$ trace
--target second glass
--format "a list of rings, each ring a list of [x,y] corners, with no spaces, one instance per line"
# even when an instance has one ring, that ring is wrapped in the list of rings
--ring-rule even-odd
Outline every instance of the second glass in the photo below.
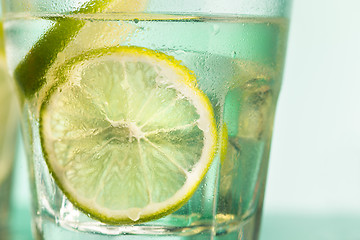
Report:
[[[5,27],[9,67],[17,84],[21,104],[23,133],[30,163],[33,209],[34,237],[40,239],[257,239],[261,217],[274,115],[281,82],[288,28],[288,9],[291,1],[226,1],[220,4],[216,1],[178,1],[170,6],[167,1],[94,0],[90,1],[29,1],[27,5],[18,0],[6,1]]]
[[[17,118],[17,113],[18,109],[16,103],[16,99],[13,93],[12,81],[9,76],[7,68],[4,50],[4,43],[3,32],[2,15],[0,12],[0,86],[0,161],[0,233],[1,239],[7,239],[9,227],[9,218],[10,200],[12,183],[15,149]],[[1,12],[1,5],[0,10]]]

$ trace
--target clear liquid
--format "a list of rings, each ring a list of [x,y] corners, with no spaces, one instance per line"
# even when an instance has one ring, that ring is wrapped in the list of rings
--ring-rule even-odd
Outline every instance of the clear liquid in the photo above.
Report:
[[[23,96],[23,112],[24,134],[30,160],[33,191],[33,208],[38,237],[44,238],[58,227],[62,237],[73,234],[87,239],[92,235],[109,240],[103,234],[115,237],[120,234],[138,234],[158,239],[162,236],[182,236],[178,239],[208,239],[219,236],[215,239],[234,239],[240,235],[242,226],[248,221],[252,222],[261,209],[265,184],[274,113],[281,82],[288,22],[284,19],[252,18],[229,16],[224,17],[151,15],[132,16],[116,15],[102,15],[81,16],[86,23],[63,52],[63,56],[75,56],[89,49],[113,46],[138,46],[160,51],[175,58],[192,71],[197,78],[198,86],[209,98],[213,107],[218,128],[220,133],[228,129],[228,143],[219,143],[219,150],[222,144],[228,145],[225,153],[218,154],[202,183],[190,200],[177,211],[158,220],[132,226],[110,226],[92,219],[75,207],[62,193],[51,176],[44,160],[39,136],[38,101],[53,83],[45,83],[34,96]],[[13,44],[8,45],[10,69],[14,69],[18,63],[45,32],[54,25],[55,17],[47,15],[24,19],[15,16],[6,21],[7,40]],[[27,35],[27,41],[20,43],[17,39]],[[52,233],[50,239],[56,239]],[[72,19],[78,16],[67,16]]]

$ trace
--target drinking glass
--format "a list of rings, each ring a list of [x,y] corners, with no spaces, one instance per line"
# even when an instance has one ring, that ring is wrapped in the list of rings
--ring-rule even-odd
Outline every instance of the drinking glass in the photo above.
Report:
[[[280,89],[285,56],[289,19],[290,0],[176,0],[50,0],[5,0],[5,27],[9,69],[16,81],[22,114],[22,129],[30,165],[34,235],[36,239],[222,239],[257,239],[260,225],[275,108]]]
[[[15,97],[13,93],[12,82],[10,79],[6,65],[6,62],[4,50],[4,41],[2,28],[3,24],[2,25],[1,4],[0,6],[0,104],[1,102],[0,111],[0,235],[2,238],[6,238],[8,230],[10,198],[11,183],[15,149],[16,125],[17,106],[15,102]]]

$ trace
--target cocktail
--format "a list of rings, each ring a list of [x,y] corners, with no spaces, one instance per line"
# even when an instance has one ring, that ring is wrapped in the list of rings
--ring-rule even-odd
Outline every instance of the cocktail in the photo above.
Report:
[[[22,113],[23,133],[29,156],[32,193],[34,235],[39,239],[257,239],[263,199],[275,108],[280,88],[287,38],[289,1],[178,1],[152,0],[27,1],[9,0],[6,4],[5,27],[9,54],[8,62],[18,87]]]

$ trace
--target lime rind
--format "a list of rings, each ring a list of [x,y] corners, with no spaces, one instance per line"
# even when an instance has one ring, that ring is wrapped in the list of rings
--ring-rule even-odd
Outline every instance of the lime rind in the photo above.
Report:
[[[213,111],[210,102],[203,92],[196,87],[196,80],[194,75],[184,66],[173,58],[159,52],[137,47],[113,47],[113,48],[93,50],[87,53],[68,61],[58,72],[59,81],[52,87],[41,107],[40,130],[41,140],[46,161],[51,173],[57,184],[71,202],[86,214],[90,214],[94,218],[106,223],[115,224],[131,224],[143,222],[160,218],[180,208],[194,193],[209,168],[217,150],[217,141],[216,126]],[[49,115],[50,108],[54,95],[58,94],[59,89],[66,89],[66,84],[75,84],[67,78],[79,75],[76,72],[81,70],[86,62],[97,61],[104,56],[106,57],[113,54],[119,57],[131,56],[145,58],[156,66],[165,69],[172,69],[177,77],[170,85],[175,89],[184,94],[184,97],[191,100],[200,115],[199,126],[204,126],[205,129],[201,129],[204,133],[204,147],[202,151],[200,160],[191,170],[184,185],[171,197],[160,203],[153,203],[149,204],[145,207],[139,208],[135,207],[123,210],[116,210],[106,209],[101,206],[94,206],[94,201],[89,200],[85,197],[75,196],[77,191],[73,186],[67,186],[61,168],[56,161],[56,156],[49,149],[49,138],[46,134],[52,131],[49,125]]]
[[[222,129],[220,131],[220,140],[219,138],[220,144],[220,148],[219,146],[220,152],[220,162],[222,166],[225,160],[226,161],[227,156],[228,144],[229,139],[228,132],[227,124],[225,123],[224,122]]]

